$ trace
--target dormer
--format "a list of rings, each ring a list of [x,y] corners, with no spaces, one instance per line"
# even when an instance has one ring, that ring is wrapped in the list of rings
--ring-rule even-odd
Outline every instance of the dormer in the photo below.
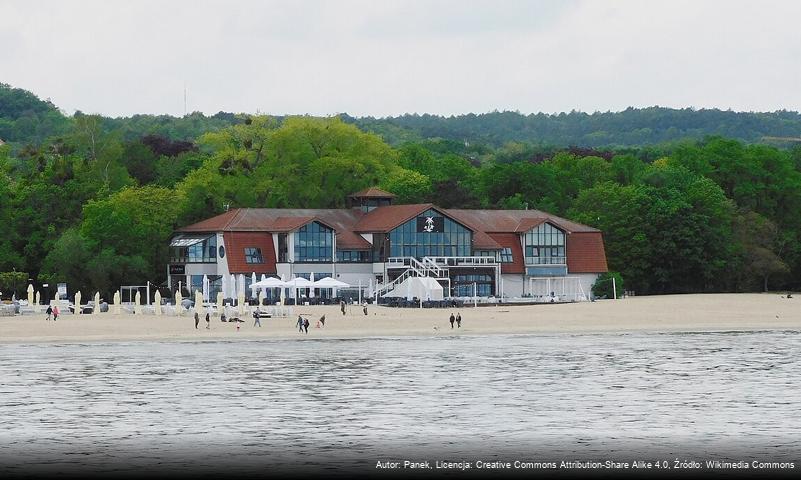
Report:
[[[378,207],[391,205],[396,195],[382,190],[375,187],[370,187],[370,188],[354,193],[348,196],[348,208],[359,208],[364,212],[368,212]]]

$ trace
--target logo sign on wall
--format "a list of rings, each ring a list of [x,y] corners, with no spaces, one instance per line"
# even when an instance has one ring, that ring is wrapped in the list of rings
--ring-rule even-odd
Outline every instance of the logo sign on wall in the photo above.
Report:
[[[444,232],[444,217],[440,216],[427,216],[423,217],[417,217],[417,232],[424,233],[440,233]]]
[[[185,265],[180,264],[178,265],[170,265],[169,268],[169,273],[172,275],[184,275],[185,273]]]

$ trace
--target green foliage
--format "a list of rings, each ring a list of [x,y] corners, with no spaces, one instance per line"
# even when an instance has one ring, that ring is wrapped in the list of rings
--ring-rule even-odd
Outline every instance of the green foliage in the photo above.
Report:
[[[595,297],[611,299],[615,298],[615,293],[619,297],[621,296],[624,290],[624,284],[623,279],[619,272],[605,272],[598,277],[592,287],[592,292]],[[614,286],[612,280],[612,279],[614,279]]]
[[[0,292],[2,292],[3,296],[9,298],[15,295],[19,299],[27,296],[27,287],[28,273],[13,271],[11,272],[0,272]]]

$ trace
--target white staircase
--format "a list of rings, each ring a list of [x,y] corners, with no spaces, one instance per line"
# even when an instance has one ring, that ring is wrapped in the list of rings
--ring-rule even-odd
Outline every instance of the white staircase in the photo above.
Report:
[[[388,263],[393,264],[402,264],[407,267],[405,271],[392,281],[387,283],[376,286],[373,295],[381,296],[386,293],[390,292],[410,277],[430,277],[438,281],[445,281],[448,285],[448,291],[450,291],[450,281],[448,269],[439,265],[429,257],[424,257],[422,263],[413,257],[395,257],[390,259]]]

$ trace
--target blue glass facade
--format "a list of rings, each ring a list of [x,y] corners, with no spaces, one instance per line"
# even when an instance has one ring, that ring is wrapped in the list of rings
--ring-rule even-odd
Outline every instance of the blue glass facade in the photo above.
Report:
[[[417,219],[443,217],[441,213],[431,209],[397,227],[389,233],[390,247],[390,257],[415,257],[419,259],[426,256],[470,256],[472,252],[472,232],[468,229],[448,218],[444,217],[441,232],[433,231],[421,231],[420,225],[426,223]]]
[[[333,230],[317,222],[312,222],[298,229],[294,236],[294,252],[295,262],[331,262],[333,254]]]

